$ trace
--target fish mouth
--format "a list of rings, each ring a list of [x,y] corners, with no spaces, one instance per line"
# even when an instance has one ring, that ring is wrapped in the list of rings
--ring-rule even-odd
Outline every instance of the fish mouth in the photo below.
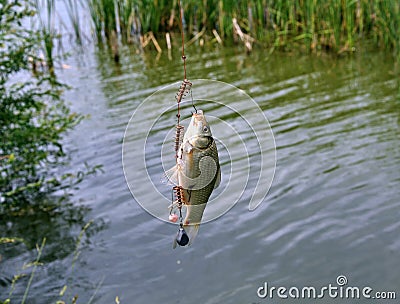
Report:
[[[203,122],[201,123],[206,124],[206,120],[204,114],[205,113],[201,110],[197,110],[197,112],[192,114],[192,116],[195,120],[197,122]]]
[[[193,116],[198,117],[199,116],[203,116],[204,114],[204,112],[203,111],[199,109],[200,110],[197,110],[194,114],[193,112]]]

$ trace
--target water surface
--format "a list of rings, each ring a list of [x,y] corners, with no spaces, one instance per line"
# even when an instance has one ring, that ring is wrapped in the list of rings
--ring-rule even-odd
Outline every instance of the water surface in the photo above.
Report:
[[[350,286],[370,286],[375,290],[395,290],[400,297],[400,273],[397,268],[400,257],[400,143],[399,139],[400,110],[398,85],[391,58],[379,53],[359,54],[352,57],[298,56],[277,53],[266,59],[265,51],[257,50],[248,57],[239,49],[196,50],[192,47],[188,52],[188,77],[219,80],[235,85],[253,97],[268,118],[275,136],[277,155],[275,178],[265,202],[253,212],[248,211],[248,197],[244,197],[222,217],[201,226],[198,238],[190,248],[171,249],[176,227],[150,216],[135,202],[125,182],[121,158],[124,132],[131,115],[143,100],[158,89],[182,78],[179,53],[176,49],[171,62],[165,53],[159,58],[152,52],[141,55],[127,49],[122,50],[120,66],[113,63],[110,53],[99,51],[87,54],[84,59],[70,59],[71,68],[60,75],[75,88],[66,94],[74,110],[91,115],[67,137],[68,146],[73,149],[72,168],[80,168],[84,162],[104,165],[104,173],[86,180],[75,193],[73,201],[92,210],[84,214],[85,220],[101,221],[103,227],[83,244],[70,281],[65,276],[70,272],[72,248],[64,246],[64,237],[53,238],[47,250],[66,252],[39,269],[30,294],[32,303],[54,302],[63,285],[69,283],[71,295],[78,294],[80,303],[86,303],[94,294],[93,303],[113,303],[116,296],[124,303],[270,303],[291,301],[257,298],[257,288],[265,283],[276,286],[326,286],[330,283],[335,284],[337,276],[346,275]],[[33,250],[31,255],[15,254],[1,263],[9,275],[30,257],[36,256]],[[244,141],[252,142],[252,133],[243,131]],[[241,118],[225,117],[228,123],[234,125]],[[220,158],[223,171],[230,166],[230,162]],[[22,296],[24,285],[16,290],[15,297]],[[142,120],[152,116],[150,112],[142,112]],[[139,180],[136,185],[142,192],[146,190]],[[336,303],[331,299],[323,299],[324,303]],[[171,113],[171,126],[175,122]],[[151,135],[157,137],[157,130]]]

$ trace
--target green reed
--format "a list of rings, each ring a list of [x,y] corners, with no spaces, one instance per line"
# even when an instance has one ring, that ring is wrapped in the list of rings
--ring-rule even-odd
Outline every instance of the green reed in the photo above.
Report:
[[[44,59],[47,65],[52,76],[54,76],[54,48],[55,40],[57,36],[56,30],[54,25],[55,15],[55,0],[35,0],[33,3],[35,8],[38,13],[37,18],[39,29],[41,31],[43,40],[43,45]]]
[[[65,5],[67,13],[73,29],[76,41],[79,45],[82,45],[83,40],[82,33],[82,29],[80,21],[79,10],[80,10],[80,6],[78,2],[74,0],[65,0]]]
[[[251,0],[244,1],[215,0],[181,0],[184,13],[184,23],[188,35],[193,36],[204,28],[206,29],[205,39],[212,40],[214,37],[211,31],[215,28],[225,43],[233,40],[235,35],[231,19],[236,18],[242,30],[257,40],[263,46],[276,46],[286,48],[298,45],[309,51],[317,51],[323,49],[332,50],[336,52],[352,51],[356,44],[366,39],[372,40],[377,47],[392,50],[399,56],[400,26],[400,2],[389,0]],[[169,31],[179,32],[179,9],[177,0],[84,0],[91,16],[94,29],[97,37],[109,39],[112,31],[120,32],[122,37],[128,41],[133,32],[143,34],[147,32],[162,33]]]
[[[39,262],[46,242],[46,238],[43,238],[41,246],[37,246],[37,253],[38,251],[37,257],[34,263],[33,264],[33,268],[31,274],[29,278],[28,284],[25,290],[23,298],[21,302],[21,304],[24,304],[27,298],[29,291],[30,288],[33,281],[34,276],[38,265],[40,265]]]

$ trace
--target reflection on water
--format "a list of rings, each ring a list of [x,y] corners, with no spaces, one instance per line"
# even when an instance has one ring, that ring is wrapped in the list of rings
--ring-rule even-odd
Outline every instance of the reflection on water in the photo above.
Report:
[[[277,152],[277,166],[274,182],[265,203],[253,212],[247,210],[248,196],[244,196],[232,209],[219,219],[203,225],[195,243],[189,248],[172,250],[171,246],[176,227],[158,220],[146,213],[133,199],[124,180],[121,157],[122,138],[129,118],[143,100],[158,89],[182,78],[179,53],[175,51],[172,62],[163,54],[157,62],[154,54],[137,55],[127,49],[122,51],[120,65],[116,66],[106,51],[89,55],[84,65],[76,65],[63,75],[75,88],[68,96],[74,109],[92,116],[67,138],[69,145],[77,150],[72,163],[76,167],[85,161],[103,164],[105,173],[84,182],[75,197],[92,209],[85,217],[107,221],[107,228],[90,238],[92,244],[82,250],[78,278],[82,284],[79,293],[81,302],[88,301],[100,279],[105,278],[96,298],[95,303],[112,303],[117,295],[125,303],[263,303],[257,296],[257,288],[266,281],[274,286],[321,286],[335,283],[336,276],[346,274],[350,286],[370,286],[377,290],[396,290],[399,295],[400,275],[397,270],[400,256],[399,187],[400,156],[398,84],[391,59],[382,54],[359,54],[353,57],[334,58],[329,56],[291,56],[287,54],[274,54],[268,60],[261,50],[246,56],[240,50],[225,48],[204,52],[193,47],[188,50],[188,77],[220,80],[235,85],[253,97],[268,118],[275,136]],[[56,293],[51,286],[62,286],[62,270],[53,265],[53,269],[39,279],[41,289],[32,290],[32,295]],[[233,126],[240,123],[235,116],[220,115]],[[221,159],[222,171],[232,164],[225,159]],[[138,181],[135,186],[141,191],[149,191]],[[193,84],[194,98],[201,98],[200,93]],[[244,140],[251,142],[252,132],[245,133]],[[146,120],[151,112],[143,112],[140,119]],[[219,113],[217,108],[209,104],[209,110]],[[45,285],[51,279],[54,285]],[[170,96],[172,106],[175,96]],[[324,304],[334,300],[325,299]]]
[[[2,289],[1,297],[3,301],[12,290],[12,301],[21,300],[28,284],[28,280],[31,274],[33,265],[28,264],[35,260],[38,254],[37,245],[41,245],[45,237],[45,245],[41,255],[39,269],[35,274],[31,289],[37,290],[37,292],[31,291],[32,298],[28,298],[30,303],[46,303],[62,297],[57,297],[65,283],[72,291],[74,287],[72,269],[74,256],[83,248],[89,248],[91,243],[90,238],[106,227],[100,219],[89,223],[87,218],[90,208],[80,205],[75,205],[69,202],[64,198],[62,202],[57,198],[42,196],[39,204],[33,203],[23,208],[9,210],[0,215],[0,226],[1,236],[15,238],[17,242],[6,244],[2,244],[0,248],[0,285]],[[23,273],[16,282],[14,287],[13,278]],[[55,280],[52,272],[56,272],[59,279]],[[46,290],[58,290],[58,292],[47,293]]]

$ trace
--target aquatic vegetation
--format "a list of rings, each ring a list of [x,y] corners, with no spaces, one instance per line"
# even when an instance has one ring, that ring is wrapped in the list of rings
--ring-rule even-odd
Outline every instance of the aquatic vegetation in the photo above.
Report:
[[[347,51],[352,51],[357,42],[367,39],[372,40],[376,47],[392,50],[399,55],[400,27],[400,5],[399,1],[383,0],[297,0],[293,1],[281,0],[261,0],[239,1],[217,0],[188,0],[182,2],[184,14],[184,26],[187,30],[189,35],[195,36],[200,30],[205,29],[204,39],[211,41],[218,40],[213,30],[217,32],[224,42],[228,43],[236,39],[236,35],[232,20],[236,18],[243,32],[256,39],[257,43],[266,47],[272,47],[291,48],[298,45],[303,46],[309,51],[325,49],[341,53]],[[121,37],[129,39],[130,35],[134,33],[143,34],[147,32],[162,33],[172,31],[179,32],[179,10],[177,1],[155,0],[125,0],[121,1],[107,0],[96,1],[86,0],[87,7],[89,7],[96,35],[99,39],[110,37],[111,31],[121,32]]]
[[[36,16],[35,7],[26,2],[6,2],[0,6],[0,83],[0,136],[2,140],[0,148],[0,211],[9,208],[16,208],[33,201],[36,197],[56,191],[65,189],[80,182],[85,175],[95,172],[99,167],[87,167],[81,172],[58,174],[56,168],[67,163],[67,155],[63,148],[62,141],[63,135],[81,121],[84,116],[71,112],[62,99],[62,92],[68,87],[58,82],[54,72],[54,58],[52,54],[53,38],[52,32],[27,28],[23,24],[33,20]],[[45,41],[46,55],[43,59],[40,55],[43,50],[43,41]],[[48,12],[49,16],[54,13]]]
[[[80,6],[78,5],[80,4],[73,0],[67,0],[66,2],[67,4],[65,5],[68,16],[70,21],[73,28],[74,34],[76,41],[79,45],[82,45],[83,41],[83,36],[79,13]]]
[[[6,257],[11,254],[7,253],[13,246],[17,252],[19,247],[32,252],[32,260],[24,262],[24,264],[19,270],[18,266],[13,275],[7,277],[7,272],[1,276],[2,282],[3,293],[0,297],[0,304],[19,302],[20,303],[29,303],[33,300],[29,293],[37,280],[41,280],[46,267],[48,268],[56,257],[62,258],[54,252],[61,250],[65,250],[62,245],[55,244],[52,236],[48,237],[43,237],[32,243],[32,240],[26,239],[19,237],[0,237],[0,253],[4,252]],[[70,244],[66,254],[62,257],[68,259],[69,263],[66,267],[66,274],[61,286],[51,294],[47,294],[46,297],[55,299],[53,303],[75,303],[78,296],[74,291],[76,270],[74,270],[77,260],[89,237],[103,227],[92,220],[85,224],[80,219],[79,224],[83,226],[78,235],[73,234],[69,235],[67,240]],[[93,291],[92,300],[96,295],[103,280],[99,280],[97,289]],[[68,230],[67,226],[63,229]]]
[[[55,0],[35,0],[33,3],[35,11],[34,14],[37,20],[31,19],[31,21],[37,21],[38,23],[37,27],[41,35],[41,42],[42,48],[48,69],[50,73],[54,77],[54,60],[53,56],[54,50],[54,41],[57,35],[56,30],[54,25],[55,13]]]

